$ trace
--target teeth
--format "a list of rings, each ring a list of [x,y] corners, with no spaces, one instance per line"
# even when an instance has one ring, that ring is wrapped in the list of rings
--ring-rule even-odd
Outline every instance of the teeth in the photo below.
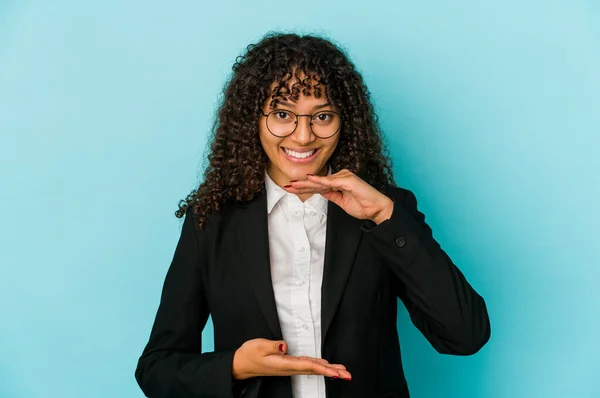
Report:
[[[315,152],[315,150],[313,150],[305,152],[297,152],[289,150],[285,148],[283,148],[285,153],[289,156],[296,158],[302,159],[305,158],[312,156]]]

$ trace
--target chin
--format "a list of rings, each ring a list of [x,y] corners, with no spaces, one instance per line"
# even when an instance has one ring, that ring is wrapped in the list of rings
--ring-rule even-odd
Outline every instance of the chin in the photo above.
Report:
[[[311,174],[316,175],[320,172],[323,167],[324,166],[307,165],[305,166],[297,167],[296,166],[292,172],[292,173],[302,177],[306,178],[307,174]]]
[[[284,171],[284,174],[290,178],[290,180],[303,180],[307,178],[307,174],[315,174],[315,172],[311,169],[313,168],[295,168],[291,170]]]

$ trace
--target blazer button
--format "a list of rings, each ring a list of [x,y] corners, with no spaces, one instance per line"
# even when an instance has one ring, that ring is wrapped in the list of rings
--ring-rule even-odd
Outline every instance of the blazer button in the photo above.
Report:
[[[401,248],[405,246],[406,242],[405,238],[403,237],[398,237],[395,241],[397,246]]]

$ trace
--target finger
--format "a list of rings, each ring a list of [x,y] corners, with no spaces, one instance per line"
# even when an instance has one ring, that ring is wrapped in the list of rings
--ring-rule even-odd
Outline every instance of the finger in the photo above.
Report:
[[[335,367],[330,364],[325,365],[317,362],[313,359],[302,359],[295,357],[285,357],[289,359],[292,367],[292,371],[298,374],[310,374],[321,375],[329,377],[334,377],[346,379],[350,379],[351,377],[350,373],[344,369],[340,369]]]
[[[338,377],[344,378],[346,379],[351,378],[351,374],[347,371],[345,366],[340,364],[331,364],[327,361],[324,359],[307,357],[310,359],[320,364],[337,370],[339,375]],[[327,363],[325,364],[324,364],[320,361],[324,361]],[[306,358],[304,357],[299,357],[302,358]],[[318,373],[321,374],[323,373]]]
[[[346,366],[339,364],[331,364],[325,359],[321,358],[317,358],[305,356],[300,356],[297,358],[302,359],[306,359],[313,360],[321,364],[323,364],[327,366],[330,366],[336,369],[346,370]]]
[[[321,358],[317,358],[305,356],[301,356],[297,357],[300,359],[304,359],[313,360],[321,364],[328,365],[329,365],[329,362],[326,360]]]
[[[339,178],[351,176],[356,175],[347,169],[343,169],[339,171],[330,175],[323,176],[315,175],[318,177],[322,177]],[[307,176],[312,176],[311,174],[307,174]]]
[[[327,365],[330,366],[336,369],[341,370],[346,370],[346,367],[344,365],[338,364],[331,364]]]
[[[282,187],[288,192],[297,194],[314,193],[312,194],[317,193],[321,194],[332,191],[329,187],[316,185],[313,186],[299,187],[288,185]]]
[[[316,182],[305,180],[301,180],[303,181],[290,181],[289,184],[285,185],[284,188],[287,188],[292,187],[298,189],[315,189],[315,190],[328,188],[327,186]]]
[[[320,183],[312,182],[304,180],[305,181],[296,181],[292,182],[284,187],[288,192],[297,194],[316,193],[323,195],[329,192],[334,191],[342,191],[342,188],[332,188],[326,185]]]
[[[321,375],[329,377],[341,378],[347,380],[351,380],[352,376],[351,376],[350,372],[347,371],[343,365],[331,365],[333,364],[325,365],[315,363],[311,370],[315,373],[313,374]],[[342,367],[343,369],[339,368]]]
[[[324,177],[318,176],[309,176],[309,181],[320,184],[321,185],[326,186],[334,190],[341,191],[339,190],[348,191],[352,191],[351,180],[351,176],[339,176],[335,177],[331,176]]]
[[[281,359],[285,359],[286,370],[295,374],[322,374],[326,373],[330,376],[339,376],[338,371],[332,367],[327,364],[319,363],[316,358],[310,357],[304,357],[286,356]]]
[[[334,191],[331,191],[327,192],[321,193],[322,196],[328,200],[332,202],[341,207],[343,197],[343,193],[342,192]]]
[[[339,378],[342,377],[339,370],[329,365],[322,364],[315,361],[309,361],[304,371],[309,372],[316,375],[321,375],[329,377],[335,377]]]
[[[289,187],[291,188],[286,188],[287,191],[291,193],[300,194],[319,194],[323,195],[324,193],[331,192],[331,188],[324,187],[320,189],[308,188],[297,188]]]

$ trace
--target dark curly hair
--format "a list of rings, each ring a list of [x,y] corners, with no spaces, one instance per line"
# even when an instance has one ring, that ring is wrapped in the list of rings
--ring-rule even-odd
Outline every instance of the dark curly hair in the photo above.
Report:
[[[361,75],[343,51],[329,40],[312,35],[302,35],[287,33],[269,33],[256,44],[249,45],[245,53],[237,58],[233,66],[233,72],[223,92],[224,97],[215,121],[204,179],[200,186],[179,202],[179,208],[174,214],[179,218],[183,217],[190,206],[198,217],[199,227],[204,228],[209,217],[231,203],[252,201],[258,193],[264,192],[264,172],[268,164],[268,158],[261,145],[258,130],[258,121],[266,100],[271,97],[271,106],[284,99],[297,99],[300,93],[320,97],[324,94],[329,102],[341,110],[342,124],[338,145],[328,161],[334,173],[343,169],[349,170],[379,190],[383,190],[385,186],[394,184],[390,158],[384,145],[368,90]],[[289,87],[290,79],[295,82]]]

